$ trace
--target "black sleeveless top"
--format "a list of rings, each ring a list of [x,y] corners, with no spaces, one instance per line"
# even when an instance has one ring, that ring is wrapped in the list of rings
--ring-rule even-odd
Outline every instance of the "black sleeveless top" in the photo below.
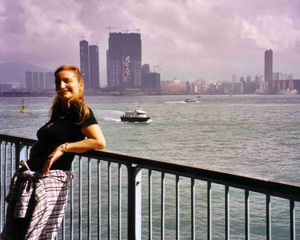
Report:
[[[47,123],[42,127],[38,130],[37,135],[38,141],[36,146],[31,157],[27,162],[29,166],[32,171],[41,171],[48,157],[58,146],[67,142],[76,142],[85,139],[85,135],[81,131],[82,128],[98,123],[91,109],[90,110],[90,114],[88,118],[87,118],[79,125],[74,123],[74,114],[67,114],[66,116],[58,118],[55,120],[54,124],[50,125]],[[55,169],[66,170],[70,170],[73,159],[74,159],[75,153],[66,152],[51,166],[51,170]]]

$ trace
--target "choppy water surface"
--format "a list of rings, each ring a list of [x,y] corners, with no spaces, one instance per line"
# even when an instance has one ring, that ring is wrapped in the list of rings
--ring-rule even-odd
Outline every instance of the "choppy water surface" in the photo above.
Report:
[[[86,102],[93,110],[99,122],[107,140],[107,150],[146,157],[161,159],[202,167],[228,171],[285,181],[300,183],[299,175],[300,167],[300,95],[292,96],[266,96],[249,95],[245,96],[202,96],[199,103],[184,103],[185,96],[153,96],[131,97],[86,97]],[[2,133],[34,138],[38,128],[48,120],[52,98],[46,97],[44,98],[24,98],[28,112],[24,114],[20,113],[21,98],[0,98],[0,132]],[[134,108],[136,104],[145,109],[153,120],[149,123],[128,123],[120,122],[120,117],[127,108]]]
[[[300,183],[299,175],[300,171],[300,95],[292,96],[259,96],[255,95],[235,96],[201,96],[199,103],[187,103],[183,100],[189,96],[178,96],[100,97],[86,97],[86,102],[93,110],[96,117],[99,122],[107,140],[107,150],[129,154],[187,164],[194,166],[238,173],[249,176],[274,179],[280,181]],[[0,132],[24,137],[35,138],[36,131],[48,120],[52,98],[24,98],[26,104],[27,114],[20,113],[22,98],[0,98]],[[265,210],[258,209],[265,207],[265,200],[258,196],[251,199],[252,203],[251,230],[253,239],[265,239],[264,231],[265,225],[264,216],[259,215]],[[214,239],[224,239],[224,233],[224,205],[224,196],[216,191],[213,202],[213,218]],[[236,192],[232,196],[231,202],[237,207],[231,211],[232,232],[239,232],[243,234],[232,235],[232,239],[239,239],[243,236],[244,228],[239,222],[243,215],[243,192]],[[125,123],[120,121],[120,117],[127,108],[133,109],[137,104],[147,111],[152,120],[150,123]],[[279,215],[273,214],[272,219],[282,224],[283,228],[276,227],[272,230],[277,239],[284,239],[289,234],[288,217],[289,213],[282,210]],[[175,223],[172,219],[175,214],[173,207],[174,188],[171,183],[170,189],[166,189],[167,202],[166,209],[169,217],[166,221],[166,228],[174,229]],[[197,204],[198,216],[203,215],[197,222],[199,239],[205,239],[206,234],[205,223],[201,219],[205,219],[204,201]],[[182,212],[182,233],[189,225],[189,214]],[[181,201],[183,205],[190,202],[188,190],[183,187]],[[154,228],[160,229],[159,214],[154,212],[153,219]],[[206,189],[199,185],[197,189],[199,197],[205,199]],[[289,203],[276,201],[273,206],[277,209]],[[174,230],[166,230],[167,236],[174,236]],[[160,197],[159,188],[153,197]],[[159,238],[159,234],[154,229],[155,237]],[[154,183],[160,180],[154,177]]]

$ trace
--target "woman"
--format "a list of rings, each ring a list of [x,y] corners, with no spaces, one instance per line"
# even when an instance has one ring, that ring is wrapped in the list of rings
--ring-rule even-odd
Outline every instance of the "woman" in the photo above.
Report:
[[[6,224],[1,234],[1,240],[11,239],[15,240],[20,239],[55,239],[59,227],[63,216],[67,200],[67,192],[69,180],[74,177],[71,171],[70,173],[71,166],[75,153],[81,153],[95,149],[103,149],[105,146],[105,139],[98,123],[91,109],[87,107],[84,101],[84,82],[81,74],[78,68],[74,66],[62,66],[55,71],[55,80],[57,96],[54,100],[51,110],[51,120],[38,130],[37,134],[38,140],[31,149],[30,158],[27,163],[30,170],[26,170],[24,167],[18,170],[12,180],[11,188],[6,200],[8,204]]]

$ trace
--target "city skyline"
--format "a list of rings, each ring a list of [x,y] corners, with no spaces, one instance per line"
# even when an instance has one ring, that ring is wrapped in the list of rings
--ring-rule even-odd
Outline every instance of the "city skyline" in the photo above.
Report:
[[[70,0],[62,2],[57,0],[37,2],[29,1],[10,1],[0,0],[0,24],[2,36],[0,47],[1,54],[0,63],[11,62],[28,62],[52,70],[63,64],[74,64],[79,66],[78,41],[83,38],[99,47],[100,76],[101,84],[106,84],[106,52],[108,48],[108,37],[110,32],[140,33],[143,44],[142,64],[150,64],[151,70],[157,65],[161,76],[161,80],[169,80],[175,77],[183,81],[194,81],[201,77],[209,82],[215,82],[223,80],[230,80],[232,75],[241,76],[257,76],[264,75],[264,52],[268,49],[272,49],[276,55],[273,64],[273,72],[280,72],[293,75],[295,79],[300,79],[300,70],[298,66],[300,61],[300,10],[300,2],[295,0],[270,1],[250,1],[244,2],[235,0],[229,1],[211,1],[205,0],[173,1],[169,0],[157,1],[138,1],[134,0],[102,2],[94,1],[78,1]]]

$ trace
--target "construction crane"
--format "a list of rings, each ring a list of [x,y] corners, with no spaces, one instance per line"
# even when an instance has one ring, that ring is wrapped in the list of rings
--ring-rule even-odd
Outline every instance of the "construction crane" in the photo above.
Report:
[[[138,34],[141,29],[127,29],[123,31],[127,32],[125,33],[129,33],[131,31],[137,31]]]
[[[158,72],[159,74],[159,70],[162,68],[158,65],[154,66],[153,67],[153,72],[156,72],[155,69],[157,69],[157,74]]]
[[[105,28],[110,30],[109,31],[111,34],[111,30],[117,28],[121,28],[119,27],[112,27],[110,26]]]

